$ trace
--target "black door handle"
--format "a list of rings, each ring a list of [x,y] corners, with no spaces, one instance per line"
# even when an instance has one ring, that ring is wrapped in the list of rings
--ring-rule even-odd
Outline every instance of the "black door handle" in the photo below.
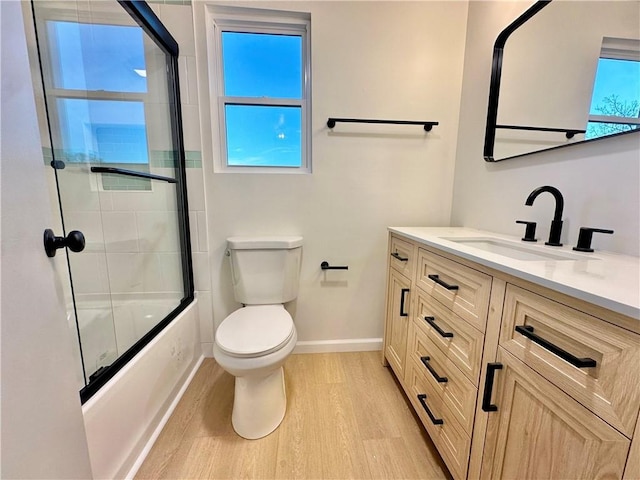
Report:
[[[400,316],[404,317],[408,316],[408,313],[406,313],[404,308],[405,306],[405,294],[409,292],[411,290],[409,289],[404,288],[402,289],[401,290],[401,297],[400,312]]]
[[[496,362],[492,363],[488,363],[487,367],[485,383],[482,406],[482,410],[486,412],[493,412],[498,410],[497,405],[491,404],[491,400],[493,388],[494,381],[495,371],[503,368],[503,364]]]
[[[579,358],[545,339],[534,333],[534,327],[527,325],[520,325],[515,327],[515,331],[530,339],[530,340],[563,359],[578,368],[583,368],[596,367],[597,361],[591,358]]]
[[[55,236],[51,229],[46,229],[44,232],[44,243],[45,251],[48,257],[55,257],[57,249],[66,247],[75,252],[83,251],[85,247],[85,238],[82,232],[75,230],[68,233],[67,237]]]

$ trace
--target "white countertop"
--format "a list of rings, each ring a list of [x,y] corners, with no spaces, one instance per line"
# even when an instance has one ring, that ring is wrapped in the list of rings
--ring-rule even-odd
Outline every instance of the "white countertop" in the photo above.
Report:
[[[491,268],[634,318],[640,320],[640,258],[597,250],[591,253],[573,252],[571,244],[560,247],[545,246],[543,239],[535,243],[522,242],[520,238],[472,229],[459,227],[389,227],[389,230],[424,244]],[[524,248],[528,251],[552,255],[566,255],[575,258],[558,260],[549,259],[539,260],[520,260],[453,241],[448,239],[472,238],[479,239],[494,239],[511,243],[517,248]]]

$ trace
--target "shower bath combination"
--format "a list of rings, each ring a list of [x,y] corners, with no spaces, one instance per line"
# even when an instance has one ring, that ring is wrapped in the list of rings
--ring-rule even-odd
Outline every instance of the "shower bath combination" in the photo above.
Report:
[[[52,258],[58,249],[66,247],[69,277],[61,279],[63,285],[72,285],[66,296],[70,325],[78,340],[81,399],[85,402],[124,365],[193,301],[194,293],[189,234],[185,163],[177,67],[178,44],[145,2],[32,2],[31,7],[37,48],[30,52],[30,61],[42,77],[34,83],[45,163],[50,189],[60,202],[58,216],[63,231],[52,225],[43,236],[47,255]]]

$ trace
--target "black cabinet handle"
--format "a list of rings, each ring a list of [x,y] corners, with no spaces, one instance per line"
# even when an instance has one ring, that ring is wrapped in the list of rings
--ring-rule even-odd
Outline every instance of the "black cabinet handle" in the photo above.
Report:
[[[431,327],[435,329],[438,334],[445,338],[450,338],[454,336],[454,334],[450,332],[446,332],[441,329],[435,322],[435,318],[432,316],[425,316],[424,319]]]
[[[488,363],[487,368],[483,398],[482,406],[482,410],[486,412],[493,412],[498,410],[497,405],[491,404],[491,400],[493,388],[494,381],[495,371],[503,368],[503,364],[496,362]]]
[[[408,261],[408,257],[402,257],[396,252],[394,252],[390,254],[390,255],[398,260],[403,262],[407,262]]]
[[[428,356],[422,356],[424,357],[420,357],[420,359],[427,369],[436,380],[439,383],[444,383],[448,382],[448,378],[439,376],[437,372],[435,370],[429,363],[430,357]]]
[[[440,279],[438,275],[436,275],[430,274],[432,275],[428,275],[428,278],[435,282],[443,287],[448,290],[458,290],[460,286],[454,285],[452,285],[448,284]]]
[[[431,412],[426,403],[427,394],[418,394],[417,397],[430,419],[434,425],[443,425],[444,423],[443,419],[437,419]]]
[[[405,306],[405,295],[411,290],[409,289],[403,288],[401,291],[401,297],[400,312],[400,316],[404,317],[408,316],[408,313],[406,313],[404,308]]]
[[[597,363],[593,358],[579,358],[545,339],[534,333],[534,327],[523,325],[521,326],[516,326],[515,331],[521,334],[537,344],[578,368],[583,368],[596,367]]]

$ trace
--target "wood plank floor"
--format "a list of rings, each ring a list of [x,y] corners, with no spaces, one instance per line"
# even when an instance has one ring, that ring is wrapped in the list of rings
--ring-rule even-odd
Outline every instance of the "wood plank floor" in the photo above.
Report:
[[[286,416],[279,428],[268,436],[258,440],[246,440],[236,435],[231,425],[234,378],[222,370],[213,359],[206,358],[136,476],[140,479],[442,479],[451,478],[434,447],[402,393],[402,389],[389,369],[382,366],[380,352],[344,353],[292,355],[285,365],[285,373],[288,403]]]

